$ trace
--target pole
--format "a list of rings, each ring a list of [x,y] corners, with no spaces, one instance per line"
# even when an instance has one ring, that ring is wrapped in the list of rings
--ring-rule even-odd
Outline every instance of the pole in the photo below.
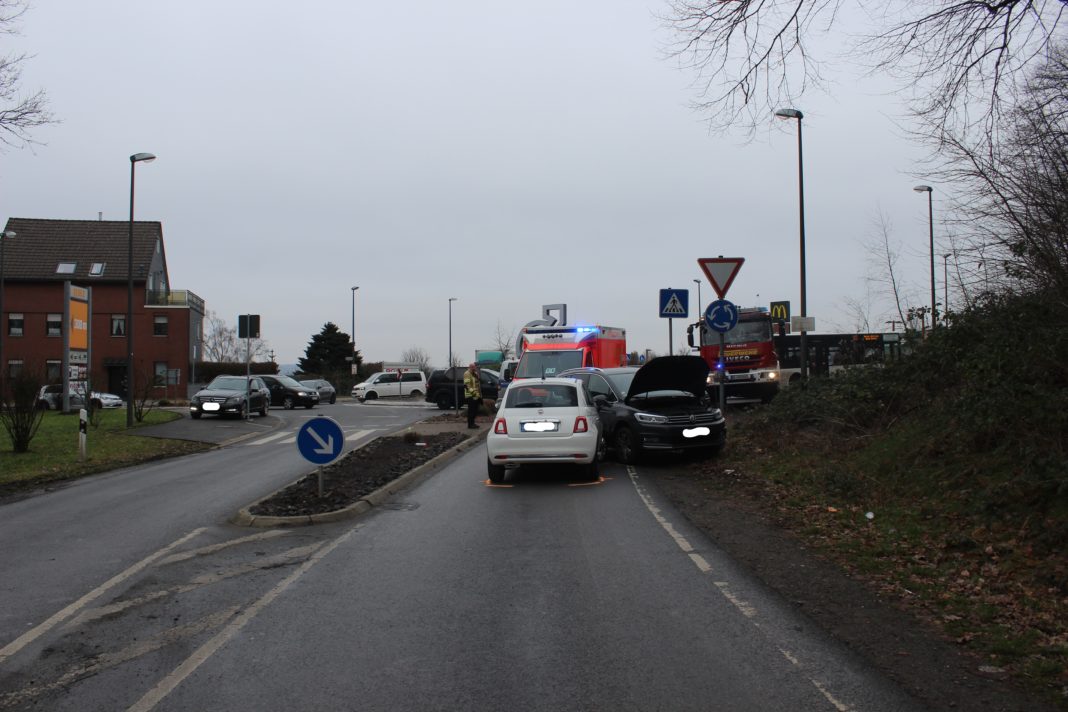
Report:
[[[246,313],[246,388],[245,419],[250,420],[251,403],[250,402],[250,390],[251,386],[250,379],[250,347],[252,327],[251,315]]]
[[[717,369],[719,378],[719,407],[721,412],[725,412],[725,384],[726,376],[724,355],[725,353],[725,334],[720,331],[719,340],[719,357],[717,365]]]
[[[948,310],[948,259],[951,255],[948,253],[943,255],[944,261],[944,276],[943,280],[944,284],[944,312]]]
[[[807,342],[805,325],[804,320],[807,315],[806,249],[804,198],[802,123],[802,118],[799,113],[797,118],[798,136],[798,164],[799,186],[800,260],[800,308],[802,320],[802,328],[800,332],[800,363],[802,384],[807,381],[808,373]]]
[[[452,304],[457,298],[449,298],[448,302],[449,310],[449,341],[448,354],[447,373],[453,366],[452,327]],[[454,410],[459,410],[459,405],[457,383],[455,379],[453,379]]]
[[[128,276],[128,285],[126,323],[125,323],[127,352],[126,365],[126,395],[127,403],[126,424],[127,428],[132,428],[134,420],[133,387],[134,383],[133,366],[133,263],[134,221],[135,175],[136,161],[131,155],[130,198],[130,209],[127,258]]]
[[[933,190],[928,190],[929,216],[929,234],[930,256],[931,295],[932,321],[932,332],[937,324],[938,312],[936,302],[935,260],[933,229]]]
[[[4,286],[4,251],[7,240],[12,233],[4,232],[0,232],[0,402],[3,401],[5,393],[5,382],[7,371],[7,366],[4,356],[3,350],[5,334],[8,327],[7,322],[4,316],[3,306]]]
[[[669,330],[669,356],[673,355],[673,319],[669,318],[668,320]]]
[[[360,287],[357,286],[351,287],[352,297],[352,320],[351,324],[352,338],[352,351],[353,361],[352,361],[354,368],[356,365],[356,349],[355,326],[355,315],[356,293]]]

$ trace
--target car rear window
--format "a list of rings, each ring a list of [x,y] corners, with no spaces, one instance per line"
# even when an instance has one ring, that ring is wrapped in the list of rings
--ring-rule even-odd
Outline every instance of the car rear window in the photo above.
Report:
[[[507,391],[505,408],[528,408],[578,407],[578,396],[576,386],[560,384],[548,384],[536,383],[527,385],[514,383],[509,386]]]

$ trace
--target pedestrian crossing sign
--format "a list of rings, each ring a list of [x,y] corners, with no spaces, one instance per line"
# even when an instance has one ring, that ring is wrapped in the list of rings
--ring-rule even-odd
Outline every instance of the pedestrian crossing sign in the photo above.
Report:
[[[668,289],[660,289],[660,318],[688,318],[688,290]]]

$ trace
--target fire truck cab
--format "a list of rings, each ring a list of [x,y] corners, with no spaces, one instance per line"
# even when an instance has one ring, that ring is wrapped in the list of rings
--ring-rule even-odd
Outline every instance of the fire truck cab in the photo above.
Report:
[[[567,325],[563,326],[525,326],[521,333],[523,349],[514,379],[550,377],[565,370],[589,366],[602,367],[613,367],[625,365],[627,360],[625,329],[595,325]]]
[[[718,386],[721,381],[725,384],[727,397],[758,398],[763,402],[770,402],[779,391],[780,383],[780,369],[773,339],[773,322],[767,310],[762,308],[744,308],[739,310],[737,325],[725,334],[722,358],[720,352],[720,334],[709,329],[703,321],[690,325],[687,330],[688,343],[692,347],[699,346],[701,355],[710,366],[709,387]],[[695,330],[699,334],[700,344],[695,343]]]

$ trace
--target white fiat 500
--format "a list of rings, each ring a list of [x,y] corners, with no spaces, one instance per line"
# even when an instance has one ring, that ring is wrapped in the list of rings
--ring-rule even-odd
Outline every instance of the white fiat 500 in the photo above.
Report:
[[[510,385],[487,436],[488,475],[491,482],[500,483],[504,479],[506,467],[535,463],[544,464],[553,463],[574,464],[589,481],[598,479],[597,464],[603,449],[599,416],[580,381],[568,377],[518,380]]]

